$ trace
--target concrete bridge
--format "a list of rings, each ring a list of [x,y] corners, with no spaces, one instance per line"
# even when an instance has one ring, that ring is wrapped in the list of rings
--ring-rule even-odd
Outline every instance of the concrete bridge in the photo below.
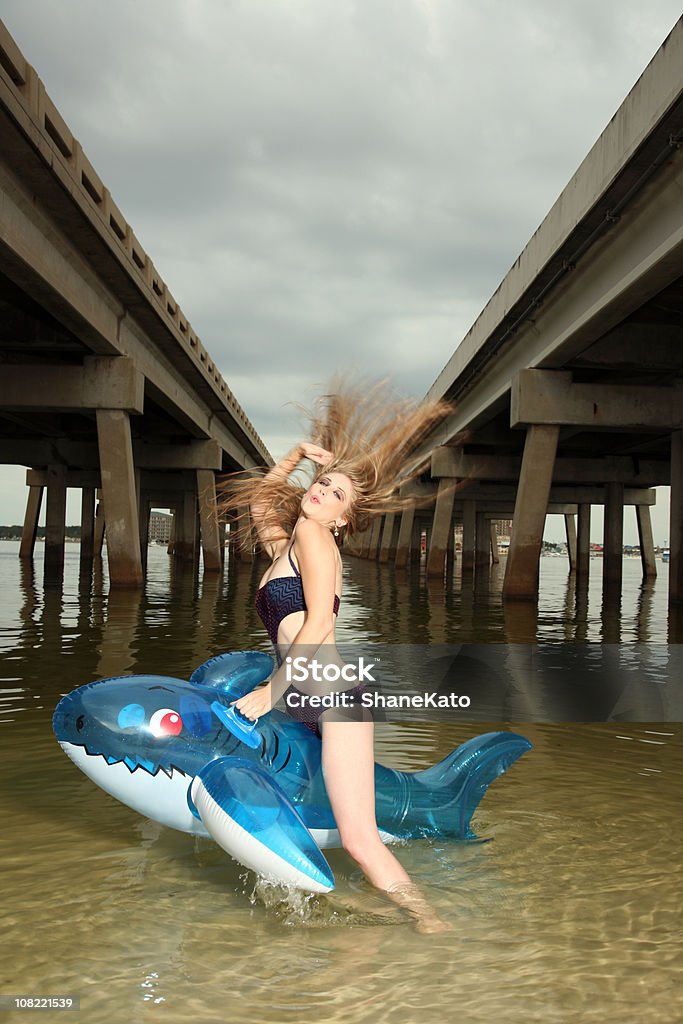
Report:
[[[59,574],[63,564],[66,488],[82,489],[82,557],[86,560],[101,548],[105,530],[111,584],[123,586],[141,585],[151,505],[175,510],[175,551],[180,559],[195,560],[200,536],[206,571],[219,571],[223,552],[222,531],[215,514],[215,473],[272,462],[266,448],[91,163],[4,26],[0,23],[0,356],[0,463],[26,465],[29,490],[21,556],[32,557],[42,498],[46,490],[46,577]],[[96,490],[102,496],[95,514]]]
[[[683,151],[683,18],[661,47],[430,389],[429,397],[447,397],[457,403],[456,413],[434,433],[423,450],[432,477],[417,487],[436,490],[436,505],[432,513],[408,511],[378,524],[357,550],[363,555],[405,563],[422,527],[429,530],[428,574],[442,576],[456,520],[463,521],[463,569],[489,563],[490,519],[496,515],[513,517],[513,529],[504,582],[504,597],[535,600],[545,516],[549,512],[564,512],[580,578],[588,574],[591,505],[604,504],[604,582],[607,589],[621,588],[623,505],[636,505],[644,574],[656,573],[649,511],[656,485],[670,485],[670,601],[683,602]]]

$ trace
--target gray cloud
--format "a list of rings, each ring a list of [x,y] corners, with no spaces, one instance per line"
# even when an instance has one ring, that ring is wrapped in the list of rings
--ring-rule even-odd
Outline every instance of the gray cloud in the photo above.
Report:
[[[303,399],[335,369],[359,368],[372,377],[392,370],[401,389],[418,396],[426,391],[680,14],[676,0],[653,0],[645,10],[639,0],[578,0],[558,6],[536,0],[467,2],[463,0],[265,0],[255,3],[220,0],[148,0],[144,3],[106,0],[3,0],[3,18],[249,415],[275,456],[294,439],[297,426],[287,399]]]

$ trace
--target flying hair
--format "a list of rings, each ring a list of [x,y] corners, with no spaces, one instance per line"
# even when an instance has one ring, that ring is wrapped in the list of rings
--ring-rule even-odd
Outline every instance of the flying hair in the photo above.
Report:
[[[318,397],[310,409],[295,403],[308,421],[307,440],[335,454],[333,459],[323,467],[315,464],[315,478],[330,472],[339,472],[349,477],[353,487],[352,500],[344,515],[347,521],[341,536],[364,532],[373,518],[387,513],[400,511],[411,504],[424,505],[433,502],[433,497],[417,498],[399,494],[399,488],[419,476],[428,466],[428,454],[420,448],[431,433],[435,433],[432,446],[438,443],[436,428],[453,410],[453,405],[445,400],[419,401],[397,396],[386,379],[367,385],[337,377],[332,380],[326,393]],[[301,501],[306,489],[290,476],[265,467],[224,477],[219,487],[219,512],[228,512],[242,547],[250,547],[256,537],[247,509],[255,510],[270,532],[289,536],[301,512]]]

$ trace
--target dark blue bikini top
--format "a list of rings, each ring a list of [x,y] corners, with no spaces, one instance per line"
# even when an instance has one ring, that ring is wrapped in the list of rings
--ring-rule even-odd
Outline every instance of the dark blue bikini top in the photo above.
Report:
[[[292,558],[290,542],[288,557],[295,574],[294,576],[276,577],[269,580],[257,591],[255,602],[256,609],[269,635],[273,645],[277,646],[279,625],[284,618],[295,611],[307,611],[300,574]],[[333,605],[333,614],[338,614],[341,599],[335,593]]]

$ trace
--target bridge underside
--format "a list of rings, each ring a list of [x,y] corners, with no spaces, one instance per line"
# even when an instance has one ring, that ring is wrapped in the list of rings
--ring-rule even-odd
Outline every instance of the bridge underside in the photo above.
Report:
[[[65,500],[68,486],[82,489],[82,556],[88,558],[101,547],[105,532],[111,585],[138,586],[142,583],[150,503],[176,511],[175,549],[180,557],[195,558],[200,535],[206,570],[219,570],[223,551],[215,506],[215,474],[270,463],[270,456],[229,387],[33,69],[0,22],[0,133],[3,139],[0,174],[0,462],[27,466],[29,493],[20,555],[31,558],[43,496],[47,492],[46,535],[46,576],[58,576],[64,558]]]
[[[64,560],[66,488],[81,489],[81,558],[86,561],[102,551],[105,529],[111,581],[115,585],[139,585],[144,570],[151,507],[170,508],[176,517],[174,552],[181,559],[196,563],[201,545],[206,571],[221,569],[224,538],[215,513],[215,473],[241,469],[240,463],[190,417],[180,415],[171,402],[124,357],[93,356],[92,350],[6,275],[0,273],[0,463],[26,465],[29,490],[20,557],[32,559],[43,498],[47,495],[45,552],[46,582],[59,582]]]
[[[679,278],[635,310],[618,325],[563,363],[562,369],[531,369],[518,372],[511,387],[474,423],[459,426],[447,443],[432,450],[430,473],[416,490],[425,499],[431,490],[434,510],[410,509],[379,524],[355,548],[356,553],[403,565],[418,553],[422,533],[427,533],[427,574],[440,577],[453,554],[454,526],[462,525],[462,569],[471,570],[497,560],[497,547],[491,544],[491,519],[513,520],[513,539],[506,565],[505,596],[535,600],[537,595],[539,558],[546,513],[565,514],[570,568],[587,579],[590,551],[590,517],[592,505],[604,506],[603,573],[605,587],[617,591],[621,585],[624,505],[635,506],[644,576],[657,575],[650,512],[656,486],[671,486],[670,531],[670,593],[672,601],[683,599],[680,556],[683,516],[683,278]]]
[[[545,514],[557,488],[575,488],[578,522],[566,521],[570,551],[576,538],[576,571],[586,573],[591,506],[597,500],[605,509],[603,575],[605,591],[620,592],[623,543],[623,506],[631,489],[671,486],[669,596],[672,603],[683,602],[683,161],[683,91],[680,72],[683,51],[682,19],[641,77],[430,389],[430,397],[447,397],[456,408],[426,451],[437,496],[427,571],[441,573],[453,508],[471,493],[465,525],[467,558],[484,558],[483,544],[477,545],[476,515],[488,511],[470,488],[506,484],[514,486],[513,526],[504,584],[504,597],[535,600]],[[644,573],[655,572],[648,505],[636,502]],[[583,489],[598,488],[597,499]]]

